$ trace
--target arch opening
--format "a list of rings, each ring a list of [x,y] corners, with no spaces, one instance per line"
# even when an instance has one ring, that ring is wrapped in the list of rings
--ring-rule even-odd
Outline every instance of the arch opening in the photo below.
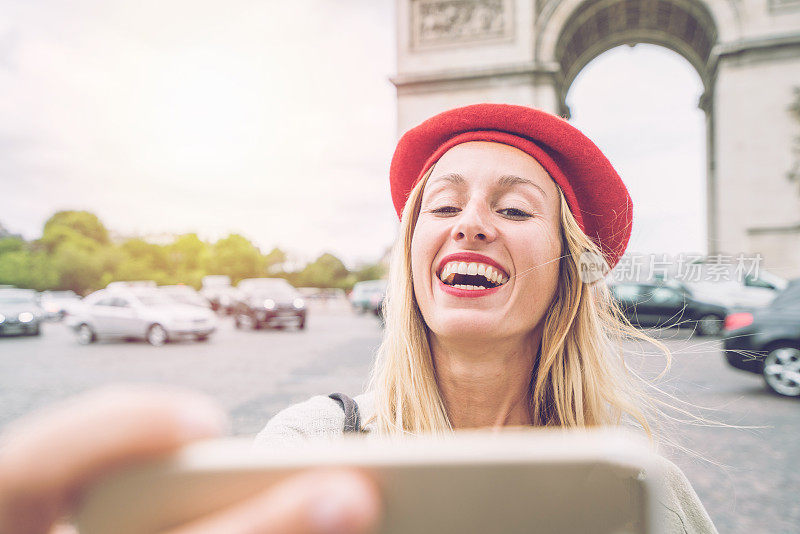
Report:
[[[561,29],[555,48],[555,59],[560,68],[559,99],[562,114],[569,117],[569,109],[566,105],[566,94],[579,72],[591,61],[604,52],[621,45],[643,43],[655,44],[671,49],[685,58],[697,71],[703,82],[706,94],[711,94],[714,75],[714,65],[712,59],[712,49],[717,40],[717,29],[712,15],[704,5],[694,0],[600,0],[584,2],[573,11]],[[706,109],[708,97],[704,97],[699,104]]]
[[[571,122],[597,143],[621,175],[633,199],[635,214],[633,232],[628,250],[632,254],[666,254],[675,259],[680,256],[710,253],[708,245],[709,215],[706,114],[696,106],[697,98],[704,93],[704,86],[695,69],[680,55],[661,46],[646,44],[634,47],[620,46],[601,54],[582,69],[569,89],[568,101],[574,112]]]

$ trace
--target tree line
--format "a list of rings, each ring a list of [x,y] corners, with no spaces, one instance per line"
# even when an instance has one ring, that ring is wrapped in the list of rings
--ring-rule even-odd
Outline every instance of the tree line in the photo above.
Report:
[[[179,235],[169,244],[158,245],[139,238],[129,238],[117,243],[112,240],[107,229],[96,215],[85,211],[59,211],[45,222],[41,238],[29,241],[17,236],[0,237],[0,283],[39,290],[71,290],[83,295],[104,287],[112,281],[153,280],[159,285],[184,284],[199,289],[205,275],[228,275],[234,283],[244,278],[265,277],[282,277],[297,287],[312,287],[349,289],[358,281],[380,278],[385,274],[383,266],[378,263],[367,265],[355,271],[349,271],[341,260],[329,253],[323,254],[300,270],[287,272],[282,268],[287,259],[286,253],[277,247],[265,254],[251,241],[239,234],[231,234],[212,243],[202,240],[194,233]]]

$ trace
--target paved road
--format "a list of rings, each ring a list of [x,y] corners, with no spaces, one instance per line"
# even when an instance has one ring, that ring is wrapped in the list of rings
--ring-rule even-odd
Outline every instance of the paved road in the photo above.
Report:
[[[135,342],[105,342],[81,347],[61,324],[47,324],[42,338],[0,338],[0,426],[32,410],[87,389],[112,382],[162,382],[194,388],[215,397],[231,414],[235,435],[254,435],[280,408],[318,394],[340,391],[353,395],[363,390],[373,353],[380,341],[381,330],[373,316],[354,316],[346,310],[317,310],[309,316],[307,331],[236,331],[229,320],[223,321],[217,334],[207,343],[181,342],[158,348]],[[695,454],[666,449],[662,451],[685,471],[721,533],[800,533],[800,473],[796,465],[800,447],[800,402],[767,394],[759,377],[731,370],[722,363],[720,341],[691,337],[688,332],[667,331],[659,334],[674,353],[673,367],[659,385],[675,400],[714,409],[700,412],[708,418],[730,425],[763,427],[750,429],[674,424],[668,433]],[[661,369],[664,359],[651,355],[630,357],[631,365],[647,376],[655,376]]]

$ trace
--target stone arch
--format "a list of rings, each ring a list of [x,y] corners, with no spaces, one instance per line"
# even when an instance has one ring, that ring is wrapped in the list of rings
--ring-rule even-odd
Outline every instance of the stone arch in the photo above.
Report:
[[[537,60],[557,73],[556,89],[560,112],[569,115],[565,102],[566,93],[577,75],[590,61],[607,50],[623,44],[648,43],[660,45],[673,50],[688,60],[698,72],[704,84],[706,93],[701,106],[705,108],[712,93],[716,62],[715,46],[726,35],[728,39],[738,32],[739,22],[735,5],[729,0],[567,0],[558,2],[550,1],[542,7],[537,30]]]
[[[523,104],[568,117],[565,95],[580,70],[598,55],[617,45],[644,42],[670,48],[686,59],[698,73],[706,89],[699,103],[706,117],[708,252],[763,252],[767,266],[776,266],[788,275],[800,276],[800,205],[794,168],[796,125],[788,110],[797,86],[796,73],[800,67],[800,0],[398,0],[398,75],[393,79],[398,91],[398,125],[400,132],[445,109],[478,102],[501,102]],[[429,36],[424,25],[423,8],[445,22]],[[487,7],[492,16],[487,27]]]

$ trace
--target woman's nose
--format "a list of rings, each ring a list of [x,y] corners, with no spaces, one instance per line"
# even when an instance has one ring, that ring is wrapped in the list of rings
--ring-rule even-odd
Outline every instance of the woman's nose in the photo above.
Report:
[[[456,217],[456,221],[452,230],[451,237],[456,241],[466,240],[466,242],[479,241],[490,242],[494,240],[496,236],[496,232],[489,219],[490,214],[484,213],[478,208],[471,207],[467,207]]]

